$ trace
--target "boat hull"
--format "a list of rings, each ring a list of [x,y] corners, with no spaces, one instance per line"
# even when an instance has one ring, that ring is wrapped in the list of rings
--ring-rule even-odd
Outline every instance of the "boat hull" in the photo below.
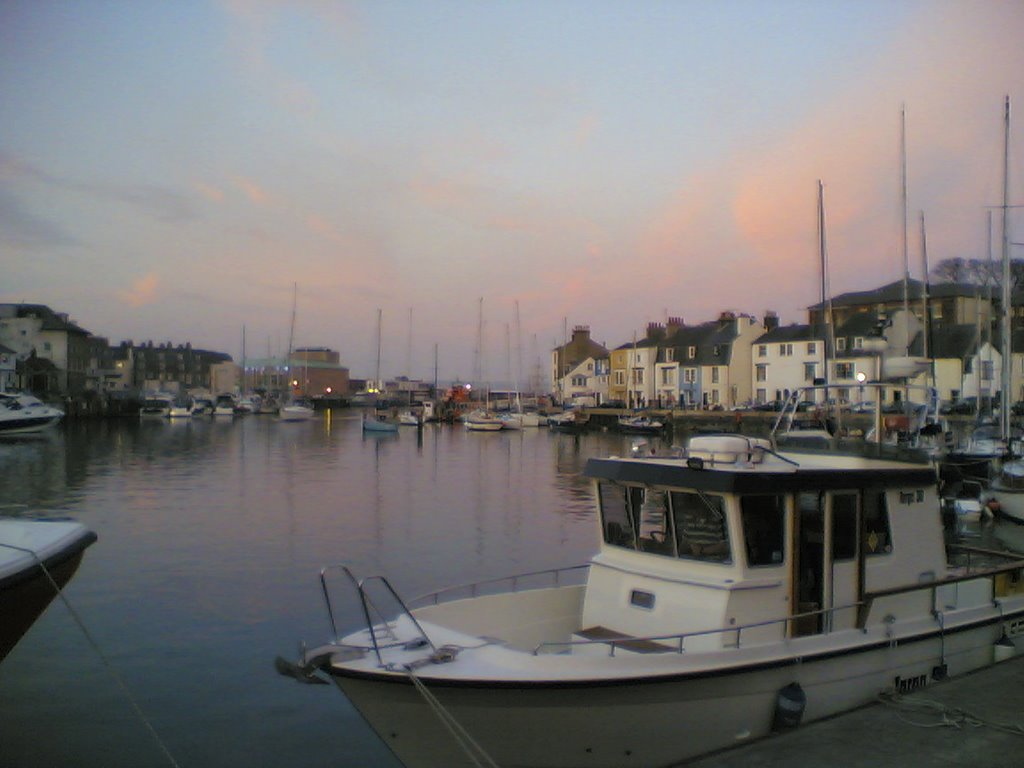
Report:
[[[0,576],[0,662],[4,659],[57,595],[49,576],[61,588],[72,578],[80,564],[86,548],[96,541],[96,534],[81,526],[77,527],[57,550],[41,555],[45,571],[41,568],[37,559],[26,552],[20,564],[15,563]],[[9,535],[7,531],[0,529],[0,554],[10,554],[11,550],[3,545],[7,543],[19,548],[25,546],[18,535]],[[9,523],[9,525],[34,526],[52,526],[69,524],[25,521]]]
[[[1002,633],[1002,623],[996,619],[942,638],[931,634],[899,643],[877,642],[815,657],[797,657],[732,668],[635,679],[533,682],[444,681],[428,679],[429,670],[421,671],[421,679],[446,712],[460,724],[495,762],[505,768],[610,768],[669,765],[770,734],[781,690],[794,682],[807,694],[803,722],[827,717],[874,701],[880,692],[916,690],[944,676],[965,673],[994,663],[994,645]],[[332,667],[333,680],[407,768],[474,765],[408,677],[353,675]]]

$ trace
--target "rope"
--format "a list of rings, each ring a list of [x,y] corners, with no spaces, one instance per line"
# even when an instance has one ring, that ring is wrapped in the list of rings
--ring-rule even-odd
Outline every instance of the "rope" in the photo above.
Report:
[[[968,727],[975,728],[986,727],[1013,735],[1024,736],[1024,724],[1016,723],[1006,723],[987,720],[959,707],[952,707],[935,700],[904,696],[894,692],[881,692],[877,699],[885,705],[897,710],[900,720],[916,727],[929,728],[951,727],[959,730]],[[931,715],[937,719],[931,722],[920,722],[904,717],[900,711]]]
[[[497,763],[488,754],[456,720],[443,706],[440,702],[417,676],[413,668],[406,666],[405,670],[414,686],[423,697],[430,709],[435,713],[458,744],[469,758],[473,765],[479,768],[500,768]]]
[[[36,552],[30,549],[0,542],[0,546],[26,553],[32,556],[53,588],[56,594],[64,604],[77,625],[111,677],[120,689],[136,714],[148,730],[170,765],[176,768],[182,768],[175,759],[151,722],[147,717],[121,677],[113,667],[86,626],[81,618]]]

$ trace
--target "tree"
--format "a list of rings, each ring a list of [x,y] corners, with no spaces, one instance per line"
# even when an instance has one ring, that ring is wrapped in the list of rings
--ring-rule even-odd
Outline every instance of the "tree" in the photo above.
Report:
[[[987,285],[1000,286],[1002,281],[1002,271],[1000,262],[986,259],[965,259],[957,257],[943,260],[934,266],[929,273],[933,279],[940,281],[978,285]],[[1015,289],[1024,282],[1024,259],[1011,259],[1010,267],[1011,275],[1011,287]]]

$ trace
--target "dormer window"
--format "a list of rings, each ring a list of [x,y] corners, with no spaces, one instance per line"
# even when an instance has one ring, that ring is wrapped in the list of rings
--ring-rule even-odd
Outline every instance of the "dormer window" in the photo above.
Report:
[[[692,359],[696,357],[696,346],[689,346],[687,352],[688,358]]]
[[[835,341],[836,350],[841,352],[846,350],[846,337],[837,337]]]

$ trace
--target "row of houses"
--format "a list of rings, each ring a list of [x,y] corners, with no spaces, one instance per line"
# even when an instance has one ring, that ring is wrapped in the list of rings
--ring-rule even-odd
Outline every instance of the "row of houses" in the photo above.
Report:
[[[773,312],[761,318],[727,311],[712,321],[687,326],[679,316],[648,325],[644,336],[609,350],[591,338],[589,326],[576,326],[569,342],[553,350],[550,364],[555,398],[563,402],[615,403],[633,407],[729,408],[784,399],[800,387],[824,380],[837,388],[833,396],[856,402],[861,382],[886,379],[885,359],[898,357],[918,362],[910,383],[935,386],[942,401],[998,397],[1002,373],[1001,336],[995,320],[1002,312],[997,298],[978,286],[952,283],[931,286],[912,280],[893,283],[873,290],[843,294],[808,308],[808,323],[781,325]],[[1024,400],[1024,294],[1014,297],[1012,318],[1011,401]],[[900,401],[905,389],[895,386],[886,392],[887,402]]]

